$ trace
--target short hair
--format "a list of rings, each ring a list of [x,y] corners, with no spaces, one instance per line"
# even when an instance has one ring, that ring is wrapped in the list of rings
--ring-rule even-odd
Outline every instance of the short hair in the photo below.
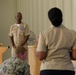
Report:
[[[20,15],[22,19],[22,13],[21,12],[17,12],[15,16],[16,19],[17,15]]]
[[[61,25],[62,21],[62,12],[59,8],[55,7],[53,8],[51,8],[48,12],[48,17],[51,22],[55,27],[59,27]]]
[[[19,13],[22,17],[22,13],[21,12],[17,12],[18,15]]]
[[[18,46],[20,47],[17,47],[15,51],[17,55],[18,54],[20,53],[23,54],[24,54],[25,50],[26,51],[28,50],[22,46]]]

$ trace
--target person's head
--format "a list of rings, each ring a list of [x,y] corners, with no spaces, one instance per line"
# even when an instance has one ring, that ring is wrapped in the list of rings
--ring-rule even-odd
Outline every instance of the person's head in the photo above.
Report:
[[[15,52],[17,56],[21,59],[25,61],[27,57],[27,49],[22,46],[20,46],[16,48]]]
[[[63,19],[62,18],[62,12],[59,8],[55,7],[53,8],[51,8],[48,12],[48,17],[51,22],[53,25],[53,26],[58,27],[61,25]]]
[[[17,21],[21,21],[22,19],[22,13],[21,12],[17,12],[17,13],[15,17]]]

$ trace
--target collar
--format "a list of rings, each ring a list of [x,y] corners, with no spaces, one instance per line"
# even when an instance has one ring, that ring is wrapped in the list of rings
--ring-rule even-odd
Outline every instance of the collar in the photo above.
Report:
[[[22,23],[23,25],[23,22],[22,22],[19,24],[15,23],[15,25],[19,27]]]
[[[65,28],[65,27],[62,23],[58,28]],[[56,28],[58,27],[56,27],[52,25],[51,24],[50,28]]]
[[[19,24],[15,24],[19,27],[21,25]]]

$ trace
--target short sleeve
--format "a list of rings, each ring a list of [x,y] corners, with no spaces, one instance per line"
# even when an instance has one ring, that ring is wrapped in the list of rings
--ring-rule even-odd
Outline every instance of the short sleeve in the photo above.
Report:
[[[10,28],[9,34],[7,35],[12,36],[13,36],[12,31],[12,25]]]
[[[38,43],[37,47],[36,52],[40,52],[41,51],[46,52],[46,48],[44,35],[41,33],[40,33],[38,41]]]
[[[72,49],[76,49],[76,33],[75,31],[73,35],[74,40],[73,47],[72,45]]]
[[[30,35],[30,33],[28,25],[26,23],[25,32],[25,36]]]

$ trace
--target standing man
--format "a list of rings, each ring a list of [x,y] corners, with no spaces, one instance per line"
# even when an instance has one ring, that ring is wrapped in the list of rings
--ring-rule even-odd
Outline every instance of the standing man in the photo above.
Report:
[[[12,56],[16,55],[15,54],[15,51],[16,47],[21,46],[23,46],[27,48],[27,44],[26,43],[29,37],[29,29],[28,25],[23,23],[21,20],[22,20],[22,16],[21,12],[17,12],[16,17],[15,15],[16,21],[16,23],[11,26],[10,29],[9,36],[11,41],[12,47]]]

